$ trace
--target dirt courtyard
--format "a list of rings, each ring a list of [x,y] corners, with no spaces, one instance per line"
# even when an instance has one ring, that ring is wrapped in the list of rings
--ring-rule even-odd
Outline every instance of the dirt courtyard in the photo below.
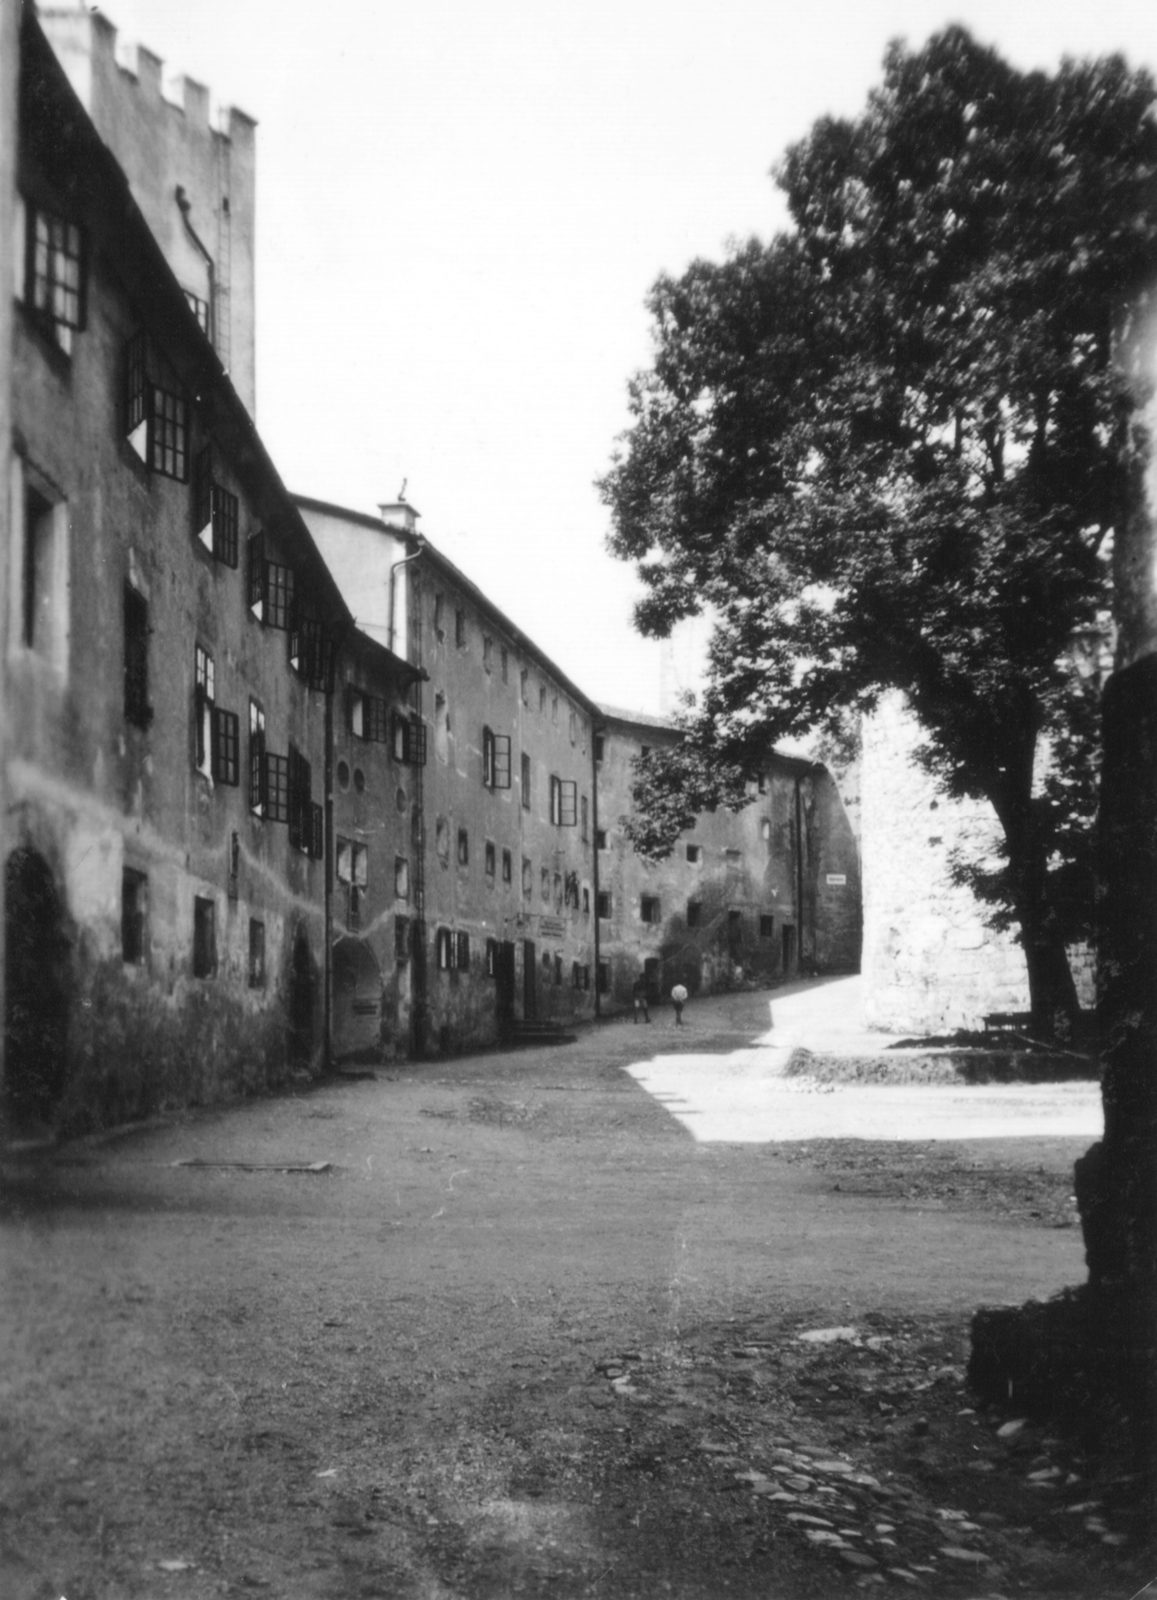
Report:
[[[1085,1276],[1070,1173],[1089,1136],[1035,1132],[1031,1114],[1009,1136],[968,1139],[716,1138],[694,1133],[664,1099],[758,1059],[767,995],[698,1003],[681,1035],[661,1013],[650,1030],[614,1023],[567,1046],[404,1067],[5,1161],[0,1176],[0,1600],[98,1600],[262,1594],[305,1600],[467,1600],[516,1596],[795,1600],[872,1593],[1130,1600],[1157,1570],[1104,1470],[1015,1415],[978,1413],[964,1383],[968,1320],[976,1306],[1048,1295]]]

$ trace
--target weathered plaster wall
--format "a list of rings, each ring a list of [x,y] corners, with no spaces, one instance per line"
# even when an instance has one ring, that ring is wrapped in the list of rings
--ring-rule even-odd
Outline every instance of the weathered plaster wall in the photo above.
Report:
[[[47,5],[39,8],[39,18],[81,102],[128,177],[132,192],[180,284],[203,300],[210,300],[207,265],[187,233],[174,195],[181,184],[190,201],[190,222],[214,261],[217,296],[215,342],[221,359],[252,416],[255,412],[255,122],[236,108],[223,108],[211,122],[209,89],[187,77],[164,78],[162,60],[142,46],[118,43],[116,28],[95,10]]]
[[[947,800],[912,758],[920,739],[918,727],[899,696],[892,696],[865,722],[862,782],[863,828],[865,1006],[868,1025],[906,1032],[940,1032],[981,1026],[986,1013],[1024,1011],[1029,1002],[1023,954],[1013,939],[986,928],[982,909],[967,890],[952,886],[949,875],[950,852],[958,848],[974,859],[993,849],[999,826],[984,803]]]
[[[194,534],[191,485],[146,469],[124,436],[121,394],[126,339],[144,323],[178,379],[185,356],[151,306],[129,303],[118,267],[119,234],[61,150],[40,168],[26,149],[20,181],[44,203],[90,228],[88,319],[67,355],[21,304],[11,342],[17,486],[33,482],[59,506],[61,581],[43,600],[53,648],[22,638],[23,538],[12,542],[5,660],[11,735],[4,746],[10,802],[5,847],[35,852],[51,872],[60,911],[60,960],[67,970],[67,1064],[55,1122],[70,1130],[271,1085],[318,1060],[321,1041],[322,865],[289,844],[286,827],[253,814],[249,792],[249,703],[264,708],[267,749],[284,755],[293,743],[313,764],[315,799],[320,799],[325,703],[290,670],[286,632],[258,623],[248,607],[245,551],[263,521],[244,482],[221,446],[208,399],[194,407],[189,444],[193,453],[213,441],[215,479],[239,498],[239,565],[215,561]],[[237,713],[241,730],[236,787],[196,770],[193,655],[198,644],[214,657],[216,706]],[[147,727],[126,719],[125,586],[147,604]],[[128,867],[144,876],[143,946],[138,959],[125,959],[122,918],[123,872]],[[216,920],[216,969],[196,978],[192,961],[195,897],[212,902]],[[265,979],[250,984],[250,919],[264,925]],[[287,564],[295,558],[276,528],[264,527],[265,552]]]
[[[649,862],[634,853],[621,824],[631,809],[632,760],[646,747],[674,743],[678,735],[661,720],[608,714],[599,771],[600,828],[606,832],[606,849],[600,852],[599,887],[610,895],[610,915],[600,921],[600,955],[607,968],[607,991],[612,1009],[628,1004],[634,980],[647,974],[653,990],[665,997],[674,983],[681,980],[692,994],[716,992],[747,983],[768,984],[801,971],[855,971],[859,960],[860,910],[858,852],[837,788],[825,770],[771,757],[761,777],[752,781],[750,803],[736,814],[724,809],[701,816],[665,862]],[[644,899],[658,902],[658,920],[644,921]]]

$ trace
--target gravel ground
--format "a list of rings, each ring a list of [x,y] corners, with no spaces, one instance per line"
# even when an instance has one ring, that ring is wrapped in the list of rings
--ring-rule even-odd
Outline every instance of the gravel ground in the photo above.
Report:
[[[869,1593],[1129,1600],[1157,1568],[1115,1468],[1004,1414],[976,1412],[964,1383],[968,1318],[976,1305],[1046,1295],[1084,1277],[1070,1170],[1087,1137],[1034,1134],[1030,1117],[1004,1138],[704,1142],[635,1081],[643,1030],[614,1025],[567,1047],[430,1064],[172,1122],[3,1163],[0,1173],[0,1487],[0,1600],[126,1600],[268,1593],[300,1600],[675,1596],[810,1600]],[[714,1058],[719,1072],[756,1044],[767,997],[701,1004],[677,1053]]]

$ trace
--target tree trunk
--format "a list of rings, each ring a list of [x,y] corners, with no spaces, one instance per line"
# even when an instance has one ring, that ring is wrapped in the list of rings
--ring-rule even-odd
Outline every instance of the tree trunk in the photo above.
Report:
[[[1006,794],[994,803],[1005,833],[1013,898],[1026,964],[1033,1035],[1048,1040],[1070,1040],[1074,1037],[1080,1009],[1062,932],[1048,894],[1048,852],[1034,820],[1031,795],[1032,768],[1031,753],[1023,763],[1023,791],[1010,799]]]

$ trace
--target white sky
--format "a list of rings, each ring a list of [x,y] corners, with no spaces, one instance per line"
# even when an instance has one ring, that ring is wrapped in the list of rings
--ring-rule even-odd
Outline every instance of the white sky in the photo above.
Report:
[[[1123,51],[1135,66],[1157,62],[1157,13],[1151,0],[964,0],[718,0],[711,6],[667,0],[331,0],[306,6],[297,0],[109,0],[108,16],[122,31],[258,119],[258,425],[289,488],[365,511],[395,496],[405,478],[424,531],[594,699],[658,711],[658,646],[635,636],[628,619],[637,586],[630,568],[606,554],[607,515],[593,486],[626,423],[626,379],[649,359],[644,295],[659,271],[679,272],[694,256],[720,257],[729,237],[770,236],[785,218],[768,169],[822,113],[855,114],[878,75],[886,42],[900,35],[915,46],[948,21],[961,21],[1019,66],[1055,67],[1061,56]]]

